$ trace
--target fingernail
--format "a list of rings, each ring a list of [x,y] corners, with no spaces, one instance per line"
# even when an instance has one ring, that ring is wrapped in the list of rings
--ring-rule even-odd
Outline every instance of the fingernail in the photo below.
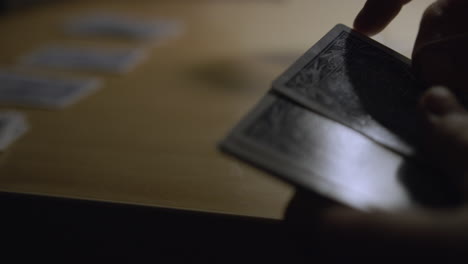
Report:
[[[458,104],[454,96],[451,91],[449,91],[446,87],[440,86],[436,86],[429,89],[423,96],[421,100],[421,103],[426,113],[428,114],[440,116],[448,114],[454,111],[458,108]]]

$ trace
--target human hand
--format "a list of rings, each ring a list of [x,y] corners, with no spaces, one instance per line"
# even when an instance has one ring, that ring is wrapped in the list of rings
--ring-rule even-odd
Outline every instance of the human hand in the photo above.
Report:
[[[464,0],[438,0],[426,9],[421,22],[419,31],[412,56],[413,60],[413,67],[418,77],[424,81],[428,87],[436,85],[442,85],[447,87],[456,93],[457,97],[462,101],[464,105],[468,105],[468,90],[466,86],[465,76],[468,72],[468,52],[466,48],[468,44],[468,1]],[[367,35],[373,35],[383,30],[397,15],[404,5],[410,2],[410,0],[368,0],[365,6],[356,18],[354,25],[355,29]]]
[[[433,261],[441,256],[445,263],[466,263],[468,259],[468,207],[447,211],[424,211],[393,214],[389,213],[375,212],[366,213],[339,206],[335,206],[314,215],[315,208],[301,207],[301,222],[291,220],[296,213],[289,209],[285,220],[289,228],[294,234],[295,242],[299,242],[298,247],[303,249],[303,254],[308,259],[315,258],[328,259],[327,263],[344,263],[356,260],[364,261],[371,260],[380,263],[400,263],[408,256],[418,257],[418,262]],[[305,194],[298,193],[290,206],[303,198]],[[310,201],[308,197],[305,201]]]
[[[320,248],[322,252],[330,252],[329,257],[338,257],[338,261],[349,260],[349,256],[368,257],[379,257],[379,261],[398,256],[416,255],[421,260],[431,260],[439,255],[447,262],[454,260],[464,262],[468,261],[468,202],[460,208],[441,210],[423,210],[415,212],[389,213],[377,212],[365,213],[341,206],[319,197],[299,191],[289,205],[285,218],[303,239],[303,245],[318,236],[320,241],[313,245]],[[467,105],[468,91],[465,76],[468,72],[468,53],[465,49],[468,43],[468,0],[439,0],[429,6],[423,16],[413,54],[413,66],[419,77],[425,81],[428,86],[442,85],[450,89],[439,87],[429,89],[421,98],[420,107],[425,125],[425,143],[423,147],[428,159],[435,164],[459,187],[461,192],[468,193],[468,113],[461,103]],[[383,30],[410,0],[368,0],[355,22],[355,29],[371,36]]]
[[[415,212],[390,213],[376,212],[366,213],[347,208],[320,197],[299,191],[289,205],[285,218],[302,240],[302,247],[315,238],[319,238],[314,245],[315,249],[319,248],[323,252],[331,252],[327,256],[342,262],[351,256],[375,258],[379,256],[379,262],[397,257],[412,255],[418,256],[420,260],[431,260],[440,255],[445,261],[456,260],[467,263],[468,257],[468,199],[465,206],[456,209],[436,210],[429,209]],[[468,53],[464,48],[468,42],[468,16],[468,0],[440,0],[433,3],[424,13],[413,54],[413,66],[419,77],[425,81],[428,86],[442,85],[451,89],[439,87],[429,89],[421,98],[420,107],[425,125],[425,143],[423,147],[428,159],[435,164],[460,187],[461,192],[468,193],[468,113],[459,101],[467,105],[467,90],[465,76],[468,72]],[[355,22],[355,29],[371,36],[383,30],[410,0],[368,0]]]
[[[435,257],[442,257],[447,262],[454,260],[468,261],[468,197],[465,197],[465,204],[458,208],[393,213],[375,212],[366,213],[347,208],[315,195],[299,191],[290,203],[285,217],[286,221],[299,239],[302,246],[311,242],[314,238],[318,238],[308,251],[319,248],[321,252],[332,252],[327,256],[336,262],[349,261],[349,257],[369,258],[382,257],[390,262],[409,255],[416,256],[421,260],[431,260]],[[420,101],[420,107],[426,127],[426,151],[433,164],[438,164],[442,172],[454,182],[461,192],[468,193],[468,112],[448,89],[441,87],[430,88]]]

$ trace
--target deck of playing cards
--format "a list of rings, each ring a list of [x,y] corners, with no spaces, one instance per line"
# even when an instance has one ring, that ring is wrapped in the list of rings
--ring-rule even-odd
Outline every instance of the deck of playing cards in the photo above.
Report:
[[[418,123],[417,102],[424,88],[411,73],[410,60],[365,36],[343,25],[337,25],[275,81],[271,91],[260,102],[231,132],[220,144],[221,150],[269,172],[301,188],[315,192],[349,206],[364,210],[376,209],[394,211],[429,206],[447,206],[457,202],[458,198],[442,180],[416,155],[415,148],[418,144]]]

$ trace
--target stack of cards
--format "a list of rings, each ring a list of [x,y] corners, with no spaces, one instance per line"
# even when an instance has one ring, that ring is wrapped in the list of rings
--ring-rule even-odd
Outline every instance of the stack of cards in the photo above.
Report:
[[[17,112],[9,111],[7,112],[0,112],[0,152],[5,151],[9,145],[10,145],[17,139],[21,136],[28,130],[28,126],[26,121],[23,115]]]
[[[99,88],[100,82],[94,79],[54,79],[42,77],[37,77],[29,75],[9,72],[7,71],[0,71],[0,104],[7,105],[32,107],[51,108],[61,108],[69,105],[75,102]]]
[[[176,36],[182,31],[182,25],[180,22],[172,20],[158,20],[144,21],[135,19],[120,15],[112,14],[94,14],[72,19],[66,24],[65,29],[67,33],[72,35],[93,36],[101,36],[123,38],[142,40],[158,40]]]
[[[220,145],[222,150],[265,170],[304,189],[314,191],[347,205],[364,210],[375,208],[392,211],[425,206],[440,206],[454,202],[457,198],[451,196],[450,187],[441,182],[415,154],[415,147],[418,143],[418,123],[417,102],[424,88],[412,75],[409,60],[384,46],[342,25],[338,25],[305,54],[274,82],[272,91],[240,122]]]

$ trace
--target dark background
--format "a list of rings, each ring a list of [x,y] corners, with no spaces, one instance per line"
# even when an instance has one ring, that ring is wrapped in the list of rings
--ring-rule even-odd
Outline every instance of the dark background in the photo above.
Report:
[[[59,261],[63,263],[94,263],[98,261],[124,263],[185,263],[189,262],[220,263],[298,263],[299,260],[280,221],[203,213],[95,202],[51,198],[25,195],[2,193],[0,197],[2,241],[6,242],[1,258],[13,258],[15,262],[32,259],[36,261]]]

